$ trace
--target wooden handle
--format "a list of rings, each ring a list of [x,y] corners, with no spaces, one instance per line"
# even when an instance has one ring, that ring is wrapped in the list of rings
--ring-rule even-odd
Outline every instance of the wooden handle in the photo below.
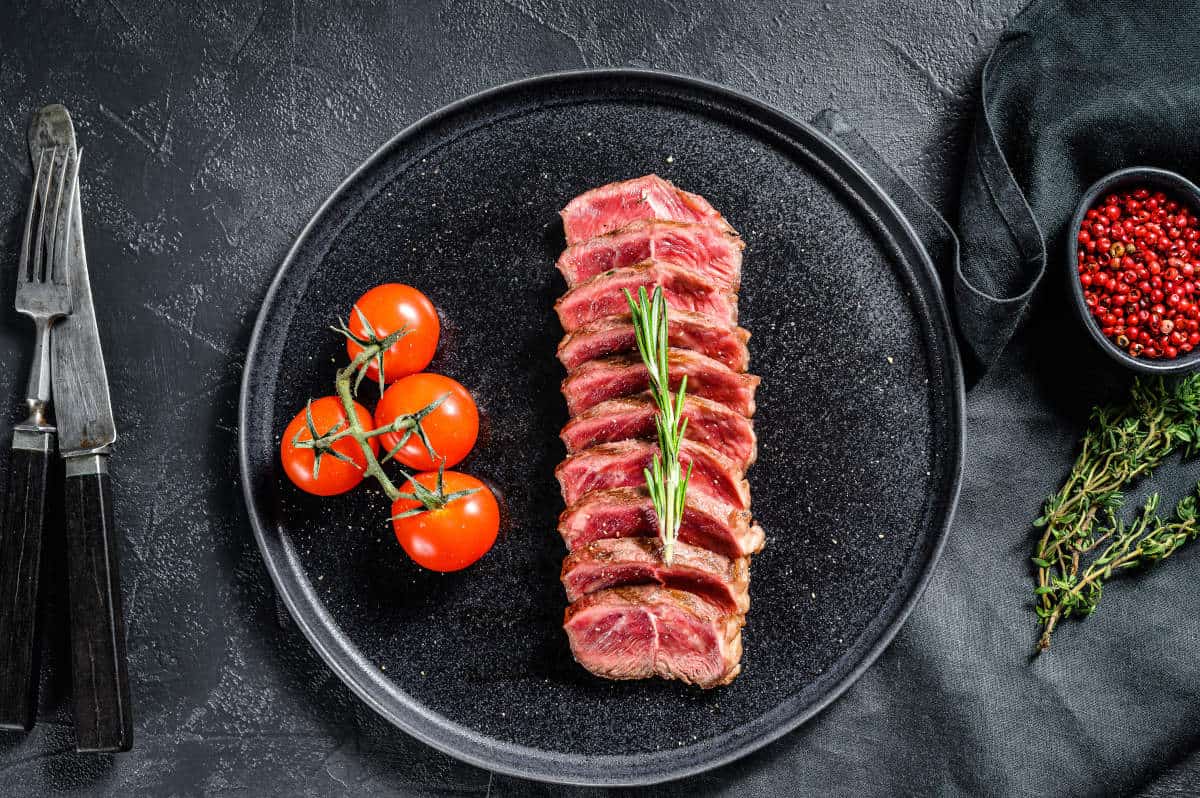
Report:
[[[132,747],[132,719],[126,650],[126,638],[119,582],[118,548],[106,454],[67,459],[65,510],[70,603],[76,743],[79,752],[122,752]]]
[[[48,468],[55,436],[53,431],[33,432],[18,430],[15,434],[6,500],[0,525],[0,729],[29,730],[34,725],[37,680],[36,653],[37,643],[36,622]]]

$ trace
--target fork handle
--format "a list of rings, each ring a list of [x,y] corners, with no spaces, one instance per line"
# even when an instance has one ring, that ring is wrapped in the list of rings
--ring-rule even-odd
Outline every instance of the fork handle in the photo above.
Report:
[[[30,370],[26,401],[30,412],[29,418],[23,423],[27,425],[34,424],[41,426],[45,424],[45,412],[51,396],[51,331],[58,317],[35,316],[35,348]]]
[[[39,580],[49,461],[55,445],[55,430],[51,427],[24,429],[19,427],[14,430],[10,475],[0,529],[0,728],[29,731],[34,723],[36,699],[36,626]]]
[[[107,454],[91,454],[65,459],[65,509],[69,586],[76,744],[79,752],[126,752],[132,747],[132,722],[124,624],[118,565],[118,537],[114,519]]]

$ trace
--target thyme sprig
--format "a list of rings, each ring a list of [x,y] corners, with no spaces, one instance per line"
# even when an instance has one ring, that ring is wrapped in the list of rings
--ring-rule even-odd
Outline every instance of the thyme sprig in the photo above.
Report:
[[[659,452],[654,455],[650,466],[643,471],[648,491],[656,514],[658,533],[662,546],[664,564],[670,565],[682,520],[692,468],[690,463],[685,475],[679,461],[679,450],[687,425],[687,419],[682,417],[687,383],[686,375],[682,378],[677,396],[672,400],[669,384],[669,330],[667,305],[660,286],[649,297],[643,285],[636,300],[626,288],[625,295],[630,308],[637,346],[649,374],[650,390],[658,410],[655,419]]]
[[[1123,503],[1123,491],[1133,482],[1148,475],[1175,451],[1191,458],[1200,448],[1200,374],[1172,382],[1159,378],[1135,381],[1125,405],[1095,408],[1076,461],[1063,487],[1047,499],[1042,516],[1034,524],[1043,531],[1032,560],[1037,569],[1035,609],[1042,627],[1037,650],[1048,650],[1055,627],[1063,618],[1091,615],[1100,601],[1105,583],[1119,572],[1161,561],[1197,536],[1196,494],[1179,501],[1173,519],[1165,520],[1157,515],[1158,495],[1150,497],[1134,522],[1126,524],[1116,516]]]

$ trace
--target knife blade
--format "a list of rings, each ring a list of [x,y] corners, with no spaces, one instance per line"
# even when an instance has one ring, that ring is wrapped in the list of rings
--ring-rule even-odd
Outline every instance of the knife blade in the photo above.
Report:
[[[93,454],[107,454],[106,448],[115,442],[117,435],[88,274],[79,192],[77,183],[68,255],[74,307],[71,315],[56,325],[52,339],[52,384],[60,453],[67,458]],[[35,164],[43,150],[57,145],[76,150],[76,140],[72,122],[66,107],[57,104],[44,107],[34,117],[29,130],[30,151]]]
[[[77,750],[83,752],[122,752],[132,747],[132,718],[118,558],[118,532],[116,528],[108,463],[116,430],[88,275],[84,241],[80,189],[76,182],[67,259],[74,300],[74,313],[53,331],[51,352],[52,398],[59,434],[59,449],[64,458],[64,511],[71,637],[74,717]],[[78,156],[73,125],[66,107],[50,104],[35,114],[29,129],[30,152],[35,161],[47,147],[61,146]]]

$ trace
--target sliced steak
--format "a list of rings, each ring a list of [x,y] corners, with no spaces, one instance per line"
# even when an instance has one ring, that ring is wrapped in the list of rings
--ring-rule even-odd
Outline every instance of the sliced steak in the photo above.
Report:
[[[667,306],[673,311],[688,311],[709,317],[721,324],[737,325],[737,297],[726,289],[718,287],[687,269],[658,261],[648,261],[637,265],[603,273],[571,289],[556,302],[555,309],[563,329],[569,333],[588,323],[604,317],[628,313],[629,306],[625,291],[636,297],[643,286],[650,295],[655,287],[661,287]]]
[[[565,503],[570,506],[587,493],[596,490],[644,485],[646,481],[643,473],[659,450],[655,442],[636,440],[628,440],[592,447],[570,456],[557,467],[556,473]],[[692,468],[688,490],[703,493],[736,509],[748,509],[750,501],[749,486],[741,469],[726,457],[703,444],[684,440],[680,448],[680,463],[685,472]]]
[[[612,233],[588,239],[566,249],[557,261],[557,266],[569,286],[574,286],[606,271],[623,268],[648,260],[657,260],[686,268],[707,279],[736,291],[740,284],[743,243],[740,238],[707,225],[646,220],[635,222]]]
[[[709,688],[728,683],[740,672],[742,615],[723,611],[690,593],[653,586],[613,588],[585,596],[567,608],[563,619],[573,655],[580,664],[595,675],[611,679],[638,679],[657,676]]]
[[[671,566],[663,564],[661,545],[656,538],[617,538],[596,541],[571,553],[564,562],[561,577],[569,601],[574,602],[584,595],[615,587],[650,584],[693,593],[730,613],[745,613],[749,607],[749,558],[731,559],[709,551],[680,543],[675,543]]]
[[[649,393],[601,402],[571,419],[563,429],[560,436],[570,454],[596,445],[630,439],[654,439],[656,434],[654,420],[657,409]],[[756,437],[751,423],[747,418],[716,402],[689,394],[685,400],[683,415],[688,422],[684,438],[705,444],[727,457],[743,471],[753,464],[756,457]]]
[[[670,347],[695,351],[720,362],[737,372],[745,372],[749,359],[747,344],[750,336],[749,332],[740,327],[719,323],[710,318],[684,310],[675,310],[668,314],[668,338]],[[590,359],[636,351],[636,338],[629,314],[603,317],[580,327],[563,339],[558,348],[558,357],[568,372]]]
[[[591,492],[567,508],[559,517],[558,529],[569,549],[573,551],[597,540],[626,537],[655,537],[658,533],[654,508],[644,487],[627,487]],[[680,541],[732,558],[742,557],[760,551],[764,541],[764,532],[756,525],[752,525],[749,512],[732,508],[727,504],[698,492],[688,491],[679,536]]]
[[[682,376],[687,375],[687,395],[704,397],[720,403],[745,416],[752,416],[755,409],[754,396],[760,377],[737,373],[715,360],[687,350],[670,349],[668,366],[670,389],[677,392]],[[580,366],[563,381],[562,388],[571,415],[575,416],[604,401],[645,391],[649,386],[649,373],[639,356],[618,356],[590,361]]]
[[[593,674],[610,679],[669,678],[708,688],[728,683],[740,673],[741,629],[749,603],[749,557],[763,548],[766,535],[752,520],[746,470],[756,457],[756,439],[751,422],[759,378],[748,373],[748,332],[737,326],[743,244],[735,231],[706,200],[652,174],[590,190],[570,201],[561,213],[568,246],[556,263],[570,290],[554,306],[565,333],[557,354],[568,373],[561,387],[572,417],[561,434],[570,456],[555,470],[567,508],[559,515],[558,530],[569,550],[560,575],[570,603],[563,620],[574,657]],[[664,564],[657,513],[647,491],[645,472],[660,452],[655,423],[658,408],[647,391],[650,378],[637,347],[626,296],[659,288],[670,311],[666,320],[670,390],[675,393],[686,380],[688,396],[681,413],[687,422],[678,461],[690,474],[671,564]]]
[[[612,232],[639,220],[650,219],[688,223],[701,223],[729,233],[736,232],[703,197],[679,189],[661,177],[652,174],[634,179],[613,183],[585,192],[570,201],[561,212],[567,243],[573,245],[585,240]]]

